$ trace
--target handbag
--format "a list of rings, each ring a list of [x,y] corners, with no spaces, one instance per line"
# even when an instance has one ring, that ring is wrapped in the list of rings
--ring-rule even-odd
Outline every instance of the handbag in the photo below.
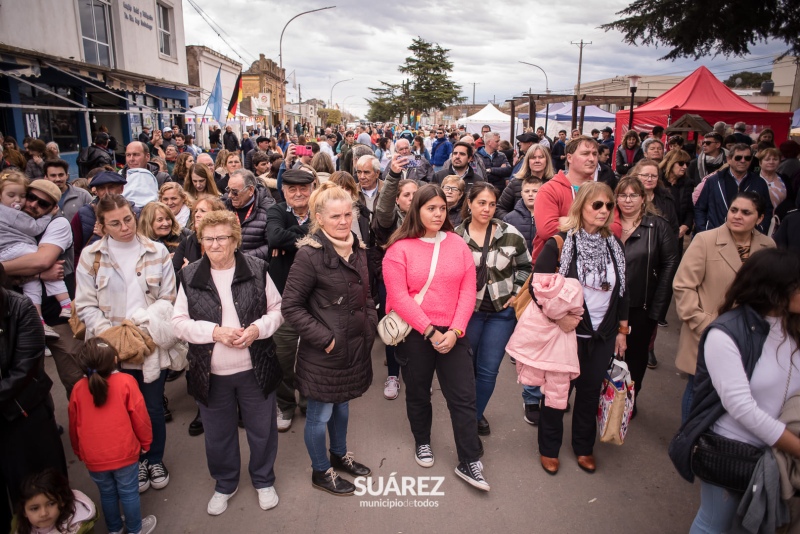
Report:
[[[601,442],[622,445],[628,430],[635,399],[634,385],[626,362],[613,358],[607,371],[601,390],[597,416],[597,423]]]
[[[377,333],[386,345],[392,346],[396,346],[408,336],[412,328],[395,310],[392,310],[379,321],[377,328]],[[437,233],[430,269],[427,281],[421,290],[414,298],[415,302],[420,305],[432,281],[435,271],[437,265],[441,239],[441,234]]]
[[[71,303],[71,314],[68,323],[73,333],[73,338],[84,341],[86,328],[85,323],[80,318],[77,313],[75,302],[74,299]],[[95,254],[95,258],[93,263],[91,275],[92,275],[93,279],[96,275],[100,264],[101,252],[97,251]]]
[[[714,485],[719,486],[734,492],[743,493],[748,487],[757,463],[766,450],[752,445],[719,435],[711,431],[706,431],[698,437],[692,448],[691,455],[691,470],[694,475],[704,481]]]
[[[519,320],[526,308],[533,301],[532,296],[529,288],[532,280],[533,273],[531,273],[526,280],[517,295],[517,298],[512,306],[514,307],[516,318]],[[561,254],[564,242],[563,238],[557,234],[552,237],[556,242],[558,250],[557,268],[555,272],[559,271],[561,259]]]

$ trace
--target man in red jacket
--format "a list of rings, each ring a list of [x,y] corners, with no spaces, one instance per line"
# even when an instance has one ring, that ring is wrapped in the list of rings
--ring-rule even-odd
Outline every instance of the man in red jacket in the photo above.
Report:
[[[535,201],[534,216],[537,232],[533,240],[532,258],[534,262],[544,246],[545,242],[558,232],[559,226],[568,213],[579,186],[593,180],[598,161],[598,142],[589,136],[580,136],[569,141],[566,147],[566,159],[568,166],[568,175],[563,171],[558,172],[555,176],[541,187]]]

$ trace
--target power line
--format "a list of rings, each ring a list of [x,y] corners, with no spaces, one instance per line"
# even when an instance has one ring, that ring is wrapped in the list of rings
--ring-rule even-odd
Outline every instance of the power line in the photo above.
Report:
[[[220,26],[212,22],[210,17],[199,5],[198,6],[194,0],[187,0],[199,15],[218,36],[242,61],[244,66],[251,62],[244,58],[230,42],[224,38],[220,32],[227,34]],[[242,49],[243,52],[255,59],[255,56],[243,48]]]

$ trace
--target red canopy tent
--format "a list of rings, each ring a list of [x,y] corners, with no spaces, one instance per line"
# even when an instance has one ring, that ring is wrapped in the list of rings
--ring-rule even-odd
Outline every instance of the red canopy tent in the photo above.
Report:
[[[633,129],[639,131],[651,131],[654,126],[660,125],[666,128],[687,113],[699,115],[710,124],[721,121],[731,124],[742,121],[747,124],[747,132],[757,133],[768,127],[774,131],[776,146],[788,138],[792,114],[787,112],[772,112],[751,104],[736,94],[718,79],[705,67],[701,66],[677,85],[657,98],[634,109]],[[616,112],[616,140],[618,145],[627,129],[630,115],[629,110]]]

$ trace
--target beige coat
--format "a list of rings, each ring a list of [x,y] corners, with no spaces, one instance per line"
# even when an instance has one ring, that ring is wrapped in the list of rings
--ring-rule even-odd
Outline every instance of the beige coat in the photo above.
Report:
[[[677,314],[682,323],[676,365],[680,371],[695,375],[698,347],[701,335],[705,329],[718,315],[718,310],[724,299],[725,294],[742,264],[732,235],[727,226],[723,225],[715,229],[702,232],[696,235],[687,250],[678,268],[673,284]],[[751,239],[751,254],[763,249],[775,247],[774,240],[756,231]]]

